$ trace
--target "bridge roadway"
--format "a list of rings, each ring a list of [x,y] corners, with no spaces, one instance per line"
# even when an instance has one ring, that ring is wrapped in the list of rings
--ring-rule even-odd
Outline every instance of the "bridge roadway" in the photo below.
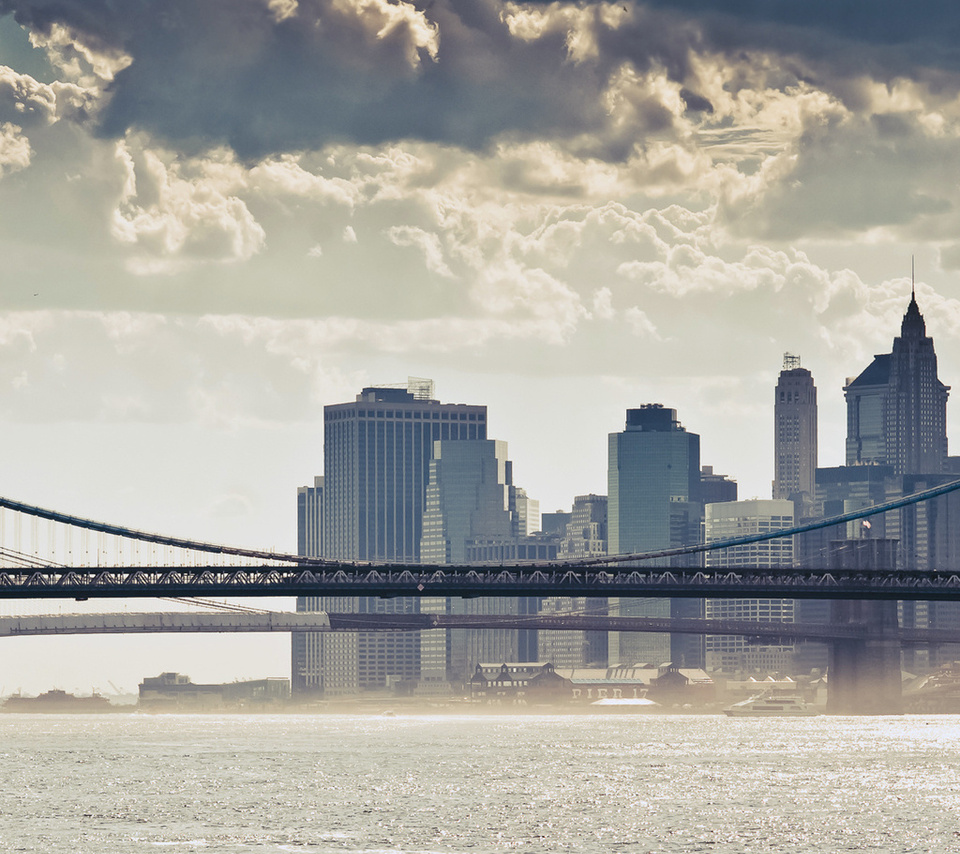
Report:
[[[350,614],[315,612],[215,613],[192,612],[125,613],[48,615],[0,617],[0,637],[77,634],[241,632],[380,631],[443,629],[532,629],[660,632],[746,636],[758,640],[777,640],[782,642],[855,640],[873,637],[878,631],[877,626],[857,625],[794,624],[721,620],[579,615],[518,615]],[[887,636],[906,644],[960,643],[960,630],[900,629]]]
[[[792,569],[761,567],[715,568],[670,568],[609,565],[533,564],[477,566],[372,565],[329,562],[240,566],[69,567],[51,566],[0,569],[0,599],[73,599],[190,596],[277,596],[480,597],[573,596],[647,598],[760,598],[960,601],[960,570],[882,570]]]

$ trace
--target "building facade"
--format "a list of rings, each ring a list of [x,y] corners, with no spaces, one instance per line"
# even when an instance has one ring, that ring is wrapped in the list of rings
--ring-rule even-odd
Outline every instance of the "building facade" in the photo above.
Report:
[[[944,472],[947,462],[946,409],[949,388],[938,379],[937,359],[932,339],[926,335],[925,322],[920,312],[914,293],[903,318],[900,336],[894,339],[892,353],[876,356],[871,364],[857,377],[849,379],[844,389],[847,405],[847,427],[846,462],[848,466],[864,464],[890,465],[896,475],[913,474],[938,474]]]
[[[687,432],[679,422],[676,411],[656,403],[627,411],[625,431],[608,435],[608,531],[610,554],[631,554],[675,547],[699,542],[702,507],[700,500],[700,452],[699,435]],[[686,666],[699,666],[702,659],[702,640],[696,637],[655,633],[631,633],[611,632],[607,641],[610,666],[643,663],[658,665],[668,661]],[[639,599],[611,598],[610,616],[702,616],[700,600]],[[650,563],[669,564],[668,560],[660,559]]]
[[[608,496],[589,494],[575,497],[569,520],[564,529],[560,542],[559,558],[565,560],[604,556],[607,552]],[[606,665],[608,633],[603,631],[581,631],[540,629],[539,634],[539,659],[554,662],[556,667],[573,668]],[[606,598],[588,597],[547,597],[541,605],[541,613],[554,615],[575,614],[590,616],[605,616],[609,610]]]
[[[539,501],[529,497],[525,489],[511,484],[509,491],[509,507],[513,524],[513,532],[515,537],[525,537],[534,535],[540,531],[540,516]]]
[[[323,480],[322,557],[332,559],[419,563],[429,470],[435,441],[486,440],[486,407],[443,403],[436,400],[432,381],[411,379],[405,387],[383,386],[364,388],[354,401],[324,407],[324,473]],[[299,669],[311,674],[315,668],[327,675],[314,677],[322,693],[328,694],[329,673],[347,673],[360,691],[419,681],[421,662],[420,634],[416,632],[360,632],[352,635],[352,643],[310,659],[308,646],[294,662],[294,673]],[[420,604],[416,598],[339,597],[334,600],[321,598],[309,603],[318,610],[369,613],[418,613]]]
[[[478,538],[490,538],[508,540],[513,537],[513,522],[510,510],[510,471],[506,441],[485,440],[439,441],[434,444],[433,457],[430,461],[420,552],[422,562],[433,564],[465,564],[467,543]]]
[[[809,371],[801,367],[799,357],[785,353],[783,366],[775,391],[774,415],[775,427],[774,443],[775,457],[775,475],[773,486],[773,499],[792,499],[804,495],[810,500],[814,498],[817,461],[817,391]]]
[[[359,672],[357,666],[357,635],[352,632],[296,632],[291,634],[291,689],[295,696],[339,697],[355,695],[359,689]],[[319,558],[323,556],[324,478],[320,476],[314,478],[314,485],[301,487],[297,491],[297,523],[298,554],[309,557]],[[345,613],[357,612],[359,606],[357,597],[297,597],[296,608],[298,612],[322,612]]]
[[[433,398],[432,383],[417,380],[407,388],[381,387],[365,388],[354,402],[325,406],[324,417],[325,558],[410,563],[419,563],[423,516],[430,465],[435,441],[486,440],[486,407],[441,403]]]
[[[725,475],[715,473],[712,466],[704,465],[701,469],[700,490],[702,503],[717,503],[738,500],[738,482]]]
[[[899,552],[901,565],[928,570],[956,567],[960,559],[960,494],[952,492],[927,501],[903,507],[899,512]],[[899,603],[899,625],[910,628],[960,629],[960,603],[931,601],[903,601]],[[926,648],[905,647],[903,651],[904,666],[907,670],[918,671],[937,668],[960,659],[960,644],[942,644]],[[938,475],[904,475],[902,491],[906,495],[943,485],[956,479],[956,474]]]
[[[758,500],[760,499],[706,505],[704,511],[705,543],[789,529],[794,523],[794,502],[786,499]],[[793,644],[756,644],[741,636],[723,635],[707,635],[705,639],[706,670],[730,673],[781,672],[792,668]],[[706,567],[762,566],[767,567],[790,567],[793,563],[793,538],[785,537],[706,552]],[[705,606],[705,616],[709,619],[794,623],[795,619],[795,600],[771,599],[707,599]]]
[[[507,443],[499,440],[441,440],[434,444],[433,458],[430,462],[421,546],[421,562],[436,564],[464,564],[472,561],[476,542],[495,543],[508,548],[517,543],[515,518],[511,498],[517,492],[511,483],[512,467],[507,457]],[[508,628],[494,629],[434,629],[421,634],[421,680],[429,683],[466,682],[480,661],[521,661],[521,641],[526,632]],[[513,597],[484,597],[469,599],[454,597],[421,599],[422,612],[464,615],[517,615],[526,603]]]

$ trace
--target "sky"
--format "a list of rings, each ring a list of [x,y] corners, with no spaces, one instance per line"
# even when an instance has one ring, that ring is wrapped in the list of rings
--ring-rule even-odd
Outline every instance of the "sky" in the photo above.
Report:
[[[910,6],[891,0],[596,2],[515,3],[498,0],[0,0],[0,486],[0,495],[75,514],[179,536],[247,546],[295,549],[295,490],[322,472],[322,406],[352,399],[362,386],[432,377],[441,401],[488,405],[489,437],[507,440],[517,482],[548,511],[570,507],[574,495],[606,491],[606,435],[623,429],[625,409],[652,402],[675,408],[686,429],[700,434],[702,462],[738,480],[741,498],[770,496],[773,390],[785,351],[799,355],[819,386],[820,465],[842,465],[845,419],[842,386],[891,345],[908,302],[914,256],[917,294],[947,385],[960,383],[960,13],[944,0]],[[0,690],[132,686],[144,676],[178,669],[203,682],[289,673],[287,637],[196,637],[2,640]],[[948,433],[957,446],[957,402],[948,403]]]

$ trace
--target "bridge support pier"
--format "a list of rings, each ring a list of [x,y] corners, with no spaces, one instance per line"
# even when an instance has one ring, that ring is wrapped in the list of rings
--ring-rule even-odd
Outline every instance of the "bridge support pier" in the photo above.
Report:
[[[831,644],[829,659],[827,713],[841,715],[862,715],[901,714],[903,710],[901,688],[900,644],[896,634],[898,626],[896,601],[839,600],[832,603],[832,623],[863,625],[871,633],[864,639],[835,641]]]

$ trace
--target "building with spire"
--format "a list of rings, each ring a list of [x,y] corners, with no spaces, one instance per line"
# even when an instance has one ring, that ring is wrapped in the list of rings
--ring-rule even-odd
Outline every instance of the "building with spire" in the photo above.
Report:
[[[917,303],[914,289],[902,323],[900,336],[894,339],[892,353],[875,356],[873,361],[859,376],[849,379],[844,389],[847,405],[846,465],[878,464],[891,466],[895,475],[916,474],[939,474],[946,470],[947,461],[946,406],[949,390],[937,377],[937,361],[932,338],[926,335],[925,323]]]
[[[948,458],[945,408],[950,388],[939,380],[937,359],[932,338],[928,336],[913,287],[900,330],[889,353],[877,355],[862,373],[847,380],[844,390],[847,406],[846,466],[818,470],[816,500],[818,515],[829,516],[882,502],[952,480],[958,470],[958,458]],[[922,570],[954,565],[960,550],[960,502],[948,495],[872,518],[871,527],[847,525],[846,539],[884,539],[897,544],[898,565]],[[941,628],[960,625],[960,609],[953,603],[901,602],[901,625],[920,628]],[[804,565],[823,565],[839,533],[826,528],[823,532],[809,532],[799,537],[799,562]],[[956,657],[956,649],[909,650],[904,661],[909,670],[935,663],[940,655]],[[805,600],[798,602],[797,619],[801,622],[823,622],[829,611],[823,601]],[[819,645],[806,644],[798,657],[809,664],[814,654],[823,659]]]

